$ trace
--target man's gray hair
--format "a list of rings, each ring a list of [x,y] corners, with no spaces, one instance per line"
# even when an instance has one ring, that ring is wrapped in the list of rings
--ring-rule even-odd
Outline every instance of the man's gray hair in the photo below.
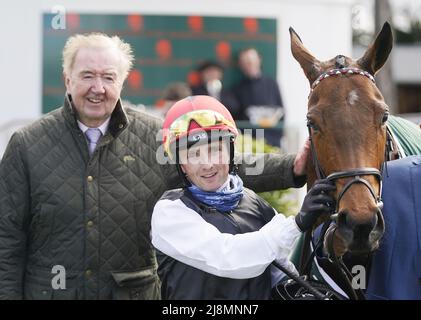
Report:
[[[121,54],[121,61],[120,70],[123,82],[125,80],[133,65],[134,55],[130,45],[117,36],[113,36],[111,37],[102,33],[91,33],[86,35],[78,34],[70,37],[65,44],[62,54],[62,61],[63,73],[69,76],[72,70],[75,58],[79,49],[84,48],[116,48]]]

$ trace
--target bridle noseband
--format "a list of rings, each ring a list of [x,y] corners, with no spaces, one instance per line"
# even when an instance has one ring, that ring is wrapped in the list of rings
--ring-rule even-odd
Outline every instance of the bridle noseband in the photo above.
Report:
[[[326,179],[330,181],[335,181],[344,178],[353,177],[353,179],[347,182],[340,192],[337,198],[336,205],[336,213],[338,210],[340,201],[345,193],[353,184],[358,183],[364,184],[368,189],[373,197],[376,201],[377,206],[381,209],[383,205],[381,198],[382,186],[382,174],[380,170],[373,168],[360,168],[347,171],[333,173],[329,175]],[[374,189],[370,183],[365,179],[360,177],[364,175],[370,175],[374,176],[378,179],[380,187],[379,194],[376,196]]]

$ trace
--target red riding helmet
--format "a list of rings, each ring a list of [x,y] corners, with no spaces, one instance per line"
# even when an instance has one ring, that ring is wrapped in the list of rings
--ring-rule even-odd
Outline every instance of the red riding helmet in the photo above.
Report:
[[[168,111],[163,126],[163,139],[164,149],[170,158],[174,158],[176,150],[175,145],[181,145],[180,141],[187,142],[186,146],[189,147],[189,144],[193,144],[203,139],[209,141],[214,138],[230,136],[233,142],[238,133],[236,126],[231,114],[225,106],[213,97],[201,95],[190,96],[175,103]]]

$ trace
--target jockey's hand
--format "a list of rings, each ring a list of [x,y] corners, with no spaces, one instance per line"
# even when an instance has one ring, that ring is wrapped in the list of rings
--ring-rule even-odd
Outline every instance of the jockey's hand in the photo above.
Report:
[[[329,195],[330,192],[336,189],[334,183],[325,179],[321,180],[317,180],[307,194],[304,199],[300,212],[296,215],[295,220],[297,225],[302,232],[309,230],[313,225],[321,214],[332,214],[335,208],[334,204],[335,202],[332,196]]]

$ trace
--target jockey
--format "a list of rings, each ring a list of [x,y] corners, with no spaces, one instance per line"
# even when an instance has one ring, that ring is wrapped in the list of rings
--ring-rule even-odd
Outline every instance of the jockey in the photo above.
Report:
[[[169,110],[163,125],[164,149],[169,158],[174,161],[185,184],[184,188],[167,191],[156,204],[153,212],[151,233],[152,243],[156,247],[159,266],[158,273],[162,282],[162,299],[267,299],[271,297],[271,287],[284,277],[283,273],[272,267],[271,263],[275,261],[291,272],[296,273],[295,267],[287,258],[301,232],[306,231],[322,213],[330,213],[330,204],[334,201],[327,193],[336,188],[324,181],[316,183],[306,196],[301,210],[295,218],[279,214],[266,202],[252,191],[244,187],[241,179],[236,173],[234,162],[234,143],[238,132],[234,121],[228,110],[217,100],[208,96],[192,96],[179,101]]]

